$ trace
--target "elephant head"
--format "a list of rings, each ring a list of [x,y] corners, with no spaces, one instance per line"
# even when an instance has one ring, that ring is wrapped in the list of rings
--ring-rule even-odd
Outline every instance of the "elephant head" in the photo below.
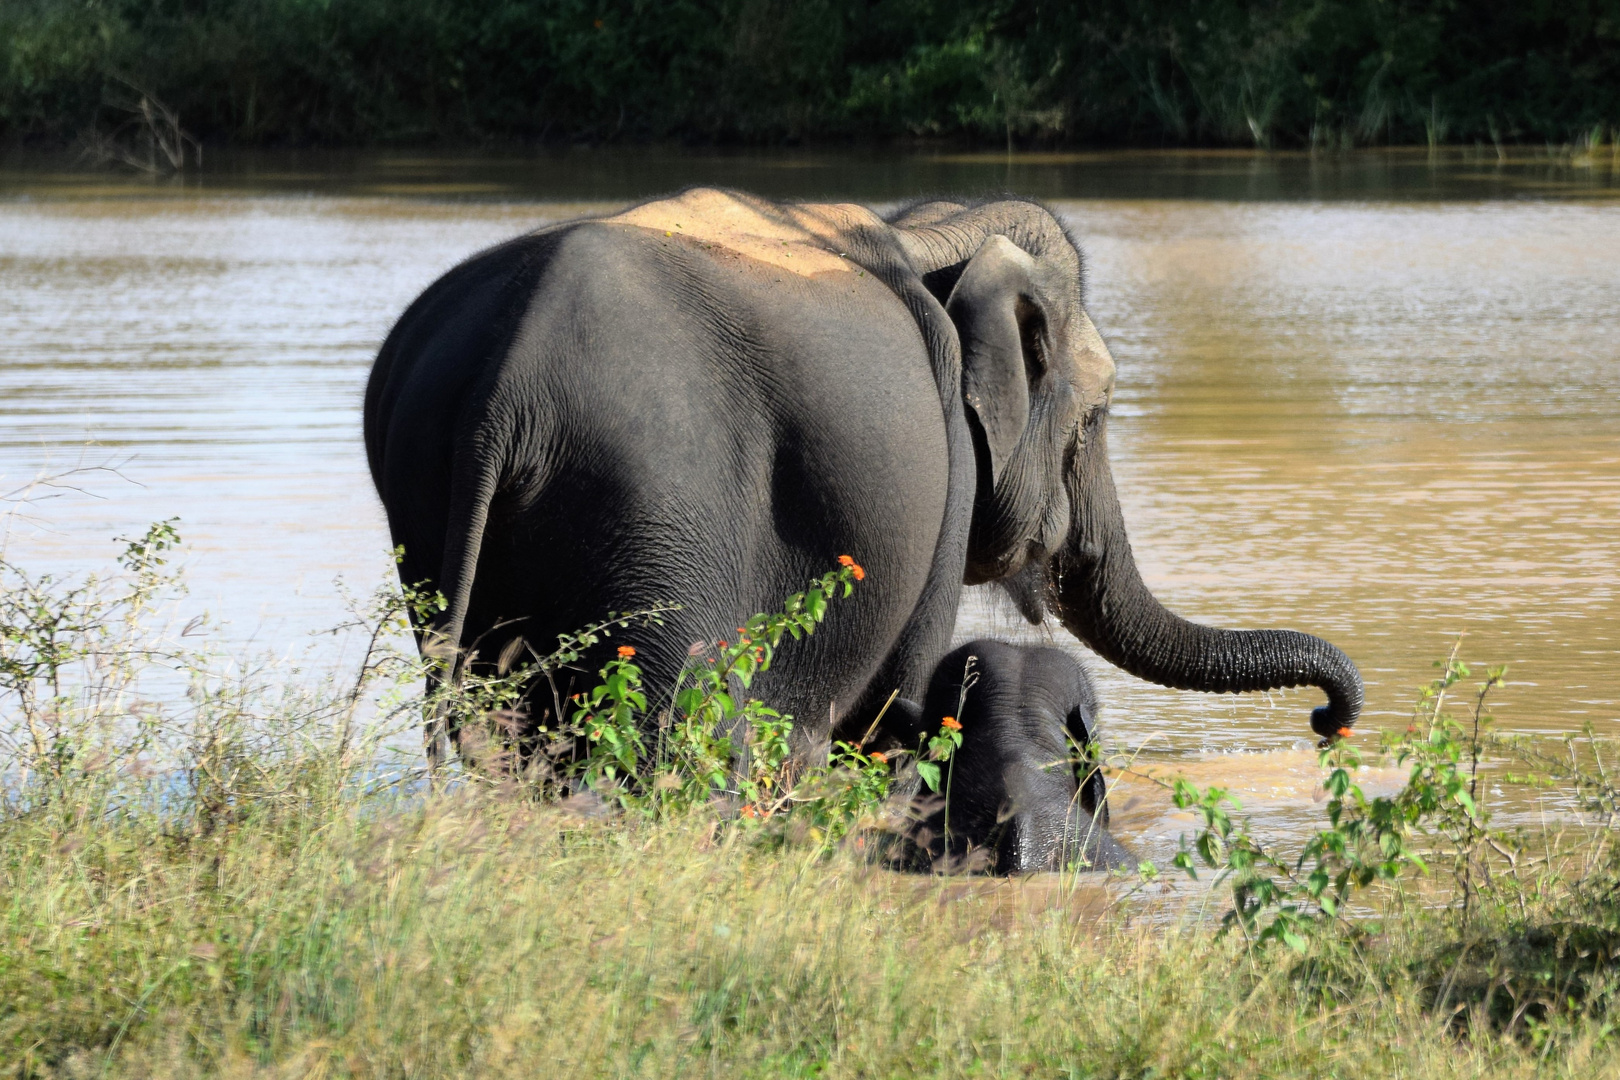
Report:
[[[1313,684],[1325,690],[1329,702],[1312,712],[1311,728],[1326,739],[1344,733],[1356,720],[1364,698],[1361,678],[1346,654],[1320,638],[1288,630],[1223,630],[1186,621],[1163,607],[1143,583],[1132,555],[1107,457],[1106,422],[1114,379],[1114,360],[1084,308],[1081,252],[1049,211],[1030,201],[1004,201],[972,206],[937,201],[912,208],[891,223],[926,288],[943,304],[960,342],[962,395],[975,446],[977,484],[964,582],[1001,582],[1032,623],[1053,611],[1068,630],[1108,661],[1148,681],[1181,689],[1228,693]]]

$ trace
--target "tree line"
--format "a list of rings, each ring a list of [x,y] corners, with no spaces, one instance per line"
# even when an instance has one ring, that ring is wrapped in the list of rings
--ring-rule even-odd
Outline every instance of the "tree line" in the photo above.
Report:
[[[656,139],[751,143],[922,138],[1025,147],[1072,145],[1348,146],[1390,143],[1596,141],[1611,137],[1620,119],[1620,0],[640,0],[0,0],[0,141],[58,144],[82,137],[146,94],[167,104],[205,142],[263,145],[613,141]]]

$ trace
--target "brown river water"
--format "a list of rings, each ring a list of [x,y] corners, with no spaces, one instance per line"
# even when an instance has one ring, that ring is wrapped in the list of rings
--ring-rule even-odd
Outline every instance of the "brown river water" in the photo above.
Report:
[[[47,158],[0,158],[0,493],[23,485],[41,468],[111,464],[9,521],[8,558],[42,570],[105,564],[113,538],[175,514],[189,545],[190,606],[221,618],[229,641],[284,652],[343,617],[334,578],[364,590],[387,574],[387,537],[360,446],[359,402],[373,352],[404,304],[456,260],[526,228],[700,181],[778,194],[890,204],[926,193],[1013,190],[1049,199],[1086,248],[1090,310],[1119,364],[1110,446],[1128,524],[1147,581],[1170,607],[1193,619],[1233,627],[1286,626],[1322,634],[1349,652],[1367,679],[1366,729],[1404,726],[1417,690],[1461,633],[1464,658],[1511,668],[1495,714],[1507,731],[1620,733],[1620,254],[1620,164],[1605,150],[1598,157],[1485,153],[956,155],[576,153],[505,157],[307,154],[225,156],[184,180],[156,181],[90,172]],[[1316,691],[1215,697],[1151,687],[1092,660],[1105,696],[1104,737],[1161,771],[1234,788],[1261,833],[1295,837],[1318,818],[1319,777],[1305,722]],[[1189,826],[1152,787],[1127,782],[1118,799],[1117,832],[1147,854],[1163,855]],[[984,590],[969,590],[958,633],[1067,641],[1061,630],[1030,628]],[[1395,772],[1374,766],[1363,777],[1373,791],[1397,785]]]

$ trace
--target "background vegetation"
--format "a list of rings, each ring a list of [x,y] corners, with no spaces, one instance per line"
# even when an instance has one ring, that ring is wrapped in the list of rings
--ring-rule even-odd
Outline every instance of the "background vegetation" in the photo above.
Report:
[[[1022,145],[1095,144],[1342,145],[1455,141],[1595,142],[1620,122],[1620,0],[1076,0],[239,0],[0,0],[0,140],[60,142],[87,137],[147,92],[174,108],[190,131],[213,143],[272,144],[646,139],[765,142],[836,138],[935,137]]]

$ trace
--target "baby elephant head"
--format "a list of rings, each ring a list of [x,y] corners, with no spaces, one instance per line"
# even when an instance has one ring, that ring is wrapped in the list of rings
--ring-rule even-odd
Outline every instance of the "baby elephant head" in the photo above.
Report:
[[[954,650],[938,664],[921,714],[924,730],[938,730],[947,715],[960,726],[961,744],[951,756],[939,798],[922,798],[916,840],[937,860],[944,856],[954,865],[979,863],[1000,874],[1071,868],[1107,869],[1135,865],[1124,848],[1108,833],[1104,778],[1089,756],[1095,729],[1096,699],[1089,676],[1074,657],[1056,648],[1019,646],[979,639]]]

